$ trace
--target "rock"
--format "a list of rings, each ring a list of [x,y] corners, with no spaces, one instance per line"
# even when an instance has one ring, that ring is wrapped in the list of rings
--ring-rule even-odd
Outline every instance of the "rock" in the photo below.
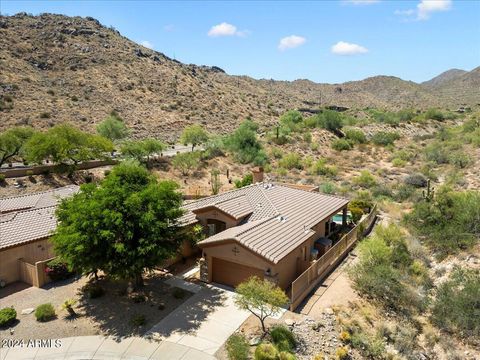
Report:
[[[262,339],[259,337],[255,337],[251,339],[250,340],[249,342],[250,346],[255,346],[261,343]]]
[[[293,326],[295,324],[295,320],[291,319],[286,319],[285,322],[286,325],[289,326]]]
[[[25,308],[27,309],[23,309],[21,312],[22,315],[27,315],[33,313],[35,309],[33,308]]]

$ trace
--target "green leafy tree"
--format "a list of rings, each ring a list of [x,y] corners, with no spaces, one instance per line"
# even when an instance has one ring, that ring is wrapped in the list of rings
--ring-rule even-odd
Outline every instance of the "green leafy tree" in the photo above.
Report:
[[[195,147],[202,144],[206,143],[208,141],[209,137],[208,133],[204,130],[202,126],[198,124],[194,124],[189,126],[184,129],[180,138],[181,143],[185,145],[192,144],[192,153]]]
[[[298,131],[301,126],[303,121],[303,117],[302,115],[299,111],[295,110],[289,110],[280,117],[280,122],[281,128],[285,128],[290,130],[286,132],[293,131]]]
[[[200,152],[190,152],[180,153],[175,156],[172,161],[172,165],[181,172],[182,176],[188,176],[193,169],[198,168],[201,156]]]
[[[76,165],[80,162],[89,160],[106,158],[113,149],[113,144],[107,139],[101,136],[88,134],[76,128],[66,124],[54,126],[46,132],[38,133],[34,134],[25,145],[25,151],[27,159],[33,162],[40,163],[48,159],[57,164],[65,164],[72,163]]]
[[[236,288],[237,295],[235,299],[235,303],[239,308],[250,312],[260,320],[262,329],[265,335],[267,331],[265,325],[265,320],[268,316],[272,316],[278,313],[281,307],[288,303],[288,297],[282,289],[269,281],[253,276],[244,282],[239,284]]]
[[[112,141],[117,141],[126,137],[129,132],[127,127],[122,119],[115,115],[111,115],[97,125],[97,130],[98,134]]]
[[[52,238],[56,254],[72,268],[82,273],[94,273],[99,269],[112,276],[134,281],[140,287],[143,283],[142,275],[145,270],[152,270],[164,261],[175,255],[183,239],[178,220],[183,213],[181,208],[182,198],[176,183],[169,181],[159,181],[137,162],[126,161],[113,168],[111,172],[99,185],[91,183],[83,185],[80,192],[61,203],[57,211],[59,223],[56,231]]]
[[[139,162],[146,163],[148,164],[152,155],[160,153],[166,149],[166,145],[162,142],[158,140],[149,138],[142,140],[138,141],[132,140],[126,141],[121,144],[120,151],[123,157],[137,160]]]
[[[26,127],[16,127],[7,130],[0,134],[0,167],[8,161],[17,156],[23,156],[24,147],[27,141],[33,136],[35,132],[32,128]]]
[[[257,124],[250,120],[244,120],[235,131],[235,132],[226,138],[225,143],[226,147],[232,152],[236,160],[243,164],[254,163],[257,165],[264,165],[268,159],[266,154],[257,138],[256,132],[258,128]]]

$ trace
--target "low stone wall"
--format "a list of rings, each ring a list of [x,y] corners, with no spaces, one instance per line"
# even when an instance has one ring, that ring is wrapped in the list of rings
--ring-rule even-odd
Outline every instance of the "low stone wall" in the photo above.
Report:
[[[33,175],[39,175],[48,172],[54,172],[58,165],[50,164],[32,166],[21,168],[5,168],[0,170],[0,174],[4,174],[6,178],[21,177]],[[93,160],[91,161],[83,162],[77,165],[76,170],[85,170],[104,166],[113,165],[117,164],[118,162],[114,160]]]

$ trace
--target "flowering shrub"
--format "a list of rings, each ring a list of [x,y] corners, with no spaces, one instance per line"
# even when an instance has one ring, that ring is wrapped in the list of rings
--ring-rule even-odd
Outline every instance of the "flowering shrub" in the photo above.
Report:
[[[48,262],[45,271],[52,281],[56,281],[63,280],[69,278],[72,274],[72,273],[68,268],[66,264],[56,259],[55,259]]]

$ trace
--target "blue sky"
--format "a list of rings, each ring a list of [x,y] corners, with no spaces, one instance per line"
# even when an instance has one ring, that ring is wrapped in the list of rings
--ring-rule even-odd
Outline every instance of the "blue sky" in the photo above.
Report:
[[[114,1],[21,1],[1,0],[0,7],[2,15],[10,15],[23,11],[35,14],[46,12],[95,17],[104,25],[114,27],[131,40],[142,43],[183,62],[219,66],[231,74],[282,80],[290,80],[306,78],[318,82],[337,83],[381,74],[397,76],[407,80],[425,81],[450,68],[472,69],[480,65],[480,0],[457,1],[445,0],[392,1],[382,0],[349,0],[306,2],[252,2],[216,2]]]

